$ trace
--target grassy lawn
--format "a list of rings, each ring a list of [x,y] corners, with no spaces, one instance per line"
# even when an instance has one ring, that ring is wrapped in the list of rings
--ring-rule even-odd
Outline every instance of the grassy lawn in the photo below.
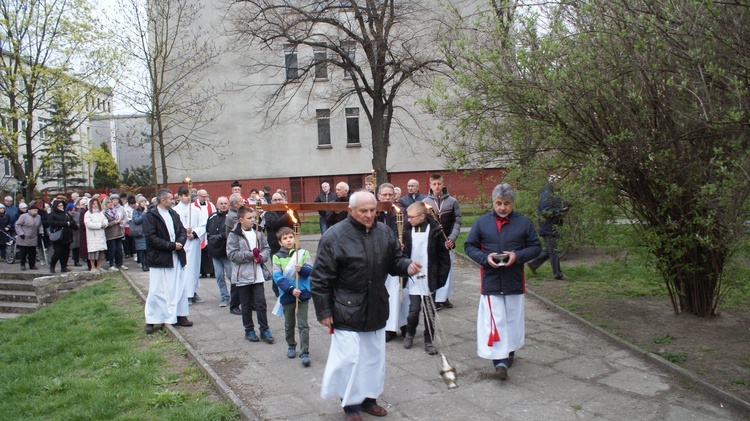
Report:
[[[219,400],[202,372],[187,358],[183,347],[162,331],[148,337],[143,331],[143,307],[119,274],[101,283],[84,288],[33,314],[0,323],[0,413],[4,419],[43,420],[105,419],[157,420],[238,420],[238,413],[229,403]]]

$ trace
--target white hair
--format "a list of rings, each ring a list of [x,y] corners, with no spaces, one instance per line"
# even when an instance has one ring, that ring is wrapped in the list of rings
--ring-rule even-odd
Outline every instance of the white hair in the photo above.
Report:
[[[349,205],[350,208],[355,209],[359,201],[363,198],[368,198],[373,201],[375,201],[375,198],[371,192],[363,189],[355,192],[350,196]]]

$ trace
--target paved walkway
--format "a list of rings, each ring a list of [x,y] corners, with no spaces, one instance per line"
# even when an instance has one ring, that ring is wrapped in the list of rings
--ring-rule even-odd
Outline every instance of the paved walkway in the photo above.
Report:
[[[526,344],[517,354],[515,364],[509,372],[509,381],[496,380],[491,362],[476,357],[475,321],[477,310],[478,268],[458,258],[454,274],[454,308],[439,311],[439,320],[446,342],[441,348],[457,372],[459,388],[448,390],[438,375],[439,358],[424,353],[421,335],[416,335],[414,349],[403,349],[401,336],[387,344],[387,370],[386,388],[379,401],[389,412],[388,420],[499,420],[666,420],[747,419],[748,415],[730,410],[722,401],[632,350],[600,335],[593,329],[538,299],[528,296],[526,302]],[[321,379],[330,342],[328,331],[315,320],[314,309],[310,307],[312,367],[302,368],[299,359],[287,359],[282,319],[269,313],[276,299],[267,283],[266,293],[271,330],[276,339],[276,344],[250,343],[244,339],[241,318],[220,307],[215,279],[202,279],[199,293],[207,302],[190,306],[190,319],[196,323],[193,327],[178,330],[210,367],[222,374],[222,379],[251,411],[245,413],[256,419],[341,420],[344,415],[336,399],[323,399],[319,396]],[[133,264],[127,274],[145,293],[148,286],[148,274]],[[302,247],[314,252],[317,236],[303,237]],[[364,419],[376,419],[364,413]]]

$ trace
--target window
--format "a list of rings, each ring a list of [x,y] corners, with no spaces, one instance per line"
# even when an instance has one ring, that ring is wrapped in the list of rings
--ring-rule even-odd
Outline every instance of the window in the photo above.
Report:
[[[0,158],[0,162],[2,163],[2,175],[5,177],[9,177],[12,175],[11,172],[11,163],[9,159],[5,158],[1,159]]]
[[[359,122],[359,108],[346,108],[346,116],[347,138],[347,145],[360,145]]]
[[[299,71],[298,64],[297,51],[296,46],[288,44],[284,46],[285,52],[285,60],[286,76],[287,80],[299,78]]]
[[[317,109],[316,112],[318,135],[318,148],[331,148],[330,122],[330,109]]]
[[[325,47],[314,47],[315,74],[316,79],[328,79],[327,69],[327,65],[326,58],[327,60],[327,55]]]
[[[356,42],[346,41],[342,43],[342,48],[345,52],[348,58],[349,64],[345,66],[345,69],[353,68],[356,62]],[[344,79],[351,79],[351,75],[349,71],[345,70]]]

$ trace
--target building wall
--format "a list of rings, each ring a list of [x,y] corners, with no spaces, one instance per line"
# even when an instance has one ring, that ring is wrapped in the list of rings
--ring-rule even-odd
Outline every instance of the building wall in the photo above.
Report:
[[[313,202],[316,196],[321,192],[320,184],[325,181],[330,183],[332,192],[336,183],[343,181],[350,185],[350,191],[356,191],[364,186],[364,179],[369,173],[347,175],[304,177],[297,179],[286,177],[281,178],[237,179],[202,181],[194,179],[192,186],[197,189],[206,189],[214,202],[220,196],[229,196],[231,192],[231,183],[236,180],[242,184],[242,191],[244,196],[248,195],[251,188],[262,190],[264,186],[270,186],[272,194],[278,189],[286,190],[290,203],[306,203]],[[493,188],[504,179],[505,171],[501,169],[492,169],[477,171],[470,171],[448,172],[437,169],[432,170],[389,173],[389,182],[402,189],[403,194],[407,193],[406,185],[409,179],[416,179],[420,184],[420,193],[427,194],[429,190],[429,176],[436,171],[443,175],[445,185],[448,189],[449,193],[463,202],[474,200],[483,197],[489,197]],[[185,183],[169,183],[169,188],[174,192]]]
[[[372,169],[372,141],[366,115],[355,96],[334,107],[334,96],[337,86],[352,86],[341,70],[330,66],[328,80],[307,84],[293,84],[283,91],[277,103],[285,103],[284,108],[270,106],[272,93],[285,80],[283,46],[274,44],[272,49],[248,51],[231,51],[235,40],[219,29],[229,25],[225,9],[207,0],[193,0],[204,6],[196,25],[214,31],[209,36],[220,47],[229,50],[208,73],[206,83],[233,88],[219,94],[224,108],[219,116],[206,127],[206,138],[213,142],[212,147],[190,152],[186,148],[169,157],[169,184],[187,178],[228,185],[227,180],[255,180],[261,187],[268,180],[289,180],[278,184],[284,186],[298,178],[304,183],[305,197],[318,190],[307,185],[318,184],[317,179],[344,174],[365,174]],[[427,92],[405,86],[398,100],[391,132],[387,168],[397,178],[399,174],[414,173],[419,174],[444,168],[447,164],[438,155],[430,139],[439,137],[438,122],[415,104]],[[360,147],[347,146],[345,110],[348,106],[360,108]],[[326,148],[318,147],[316,109],[331,109],[331,146]],[[247,65],[255,60],[263,60],[277,64],[277,68],[254,72],[248,71]],[[300,63],[312,60],[313,52],[310,47],[299,46],[298,59]],[[356,54],[364,62],[363,52],[359,49]]]

